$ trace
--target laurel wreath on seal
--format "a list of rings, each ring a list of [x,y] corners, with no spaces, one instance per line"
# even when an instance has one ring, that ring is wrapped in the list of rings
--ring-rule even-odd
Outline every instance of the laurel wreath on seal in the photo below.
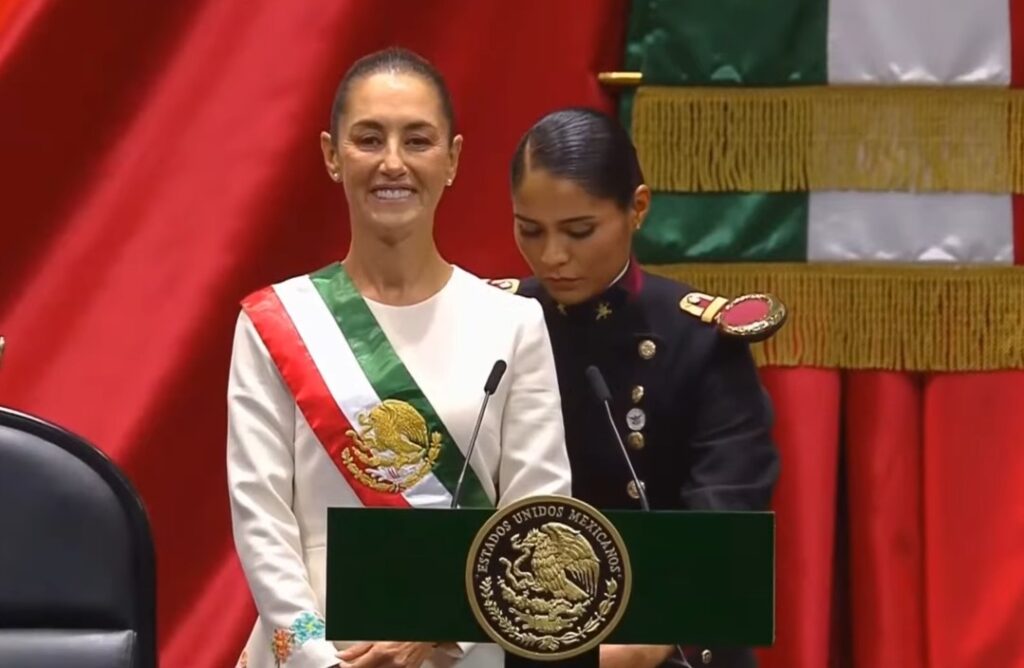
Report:
[[[362,484],[376,491],[391,493],[400,493],[405,491],[414,484],[422,479],[432,469],[432,460],[422,462],[415,472],[409,475],[409,483],[403,485],[390,481],[380,480],[370,476],[356,464],[348,448],[341,452],[341,460],[352,475]],[[436,455],[432,449],[430,453],[436,460]]]
[[[557,636],[548,634],[539,636],[531,632],[525,632],[516,627],[514,623],[506,617],[495,601],[491,576],[481,581],[480,594],[484,600],[483,607],[502,632],[513,639],[522,647],[531,648],[535,647],[545,651],[557,651],[563,644],[568,645],[578,644],[598,629],[606,619],[617,597],[618,583],[614,578],[606,580],[606,592],[593,615],[578,629]]]

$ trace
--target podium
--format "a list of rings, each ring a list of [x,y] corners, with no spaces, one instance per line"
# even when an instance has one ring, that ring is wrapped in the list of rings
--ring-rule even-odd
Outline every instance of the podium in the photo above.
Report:
[[[455,509],[332,508],[328,509],[326,638],[339,641],[355,640],[496,643],[506,649],[506,665],[596,666],[596,643],[587,649],[564,624],[575,618],[581,634],[590,622],[589,643],[601,636],[600,643],[747,646],[768,646],[774,641],[774,514],[769,512],[644,511],[622,510],[598,511],[573,499],[549,496],[526,499],[505,509]],[[534,625],[531,633],[516,632],[508,623],[525,618]],[[503,633],[501,626],[533,644],[524,649]],[[529,610],[530,601],[545,601],[545,614]],[[566,657],[545,654],[555,642]],[[590,538],[592,550],[580,543],[580,537]]]

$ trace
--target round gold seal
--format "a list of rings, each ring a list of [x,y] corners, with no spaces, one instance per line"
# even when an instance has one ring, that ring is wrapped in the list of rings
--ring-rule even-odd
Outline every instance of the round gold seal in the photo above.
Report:
[[[631,570],[627,550],[617,530],[598,510],[576,499],[562,496],[534,496],[498,510],[477,533],[467,558],[466,583],[470,605],[480,626],[498,644],[514,655],[541,660],[556,660],[576,656],[597,646],[614,630],[626,609],[631,591]]]

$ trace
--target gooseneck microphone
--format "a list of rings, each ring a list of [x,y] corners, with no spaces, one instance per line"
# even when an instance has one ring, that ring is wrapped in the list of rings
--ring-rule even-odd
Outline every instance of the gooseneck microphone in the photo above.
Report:
[[[623,458],[628,468],[639,497],[642,509],[646,511],[650,509],[644,488],[636,473],[620,434],[615,424],[610,404],[611,394],[603,376],[596,366],[590,365],[585,372],[593,393],[599,402],[603,404],[611,430],[619,446]]]
[[[614,421],[610,406],[611,394],[603,376],[596,366],[591,365],[586,369],[585,374],[595,397],[604,406],[611,430],[614,435],[638,493],[641,506],[644,511],[650,511],[648,500],[643,486],[636,473]],[[686,657],[681,645],[676,644],[675,649],[684,667],[690,668],[691,666]]]
[[[484,396],[466,454],[464,463],[453,494],[450,508],[455,509],[458,505],[464,480],[470,463],[481,424],[490,396],[494,394],[507,368],[505,360],[496,360],[484,385]]]

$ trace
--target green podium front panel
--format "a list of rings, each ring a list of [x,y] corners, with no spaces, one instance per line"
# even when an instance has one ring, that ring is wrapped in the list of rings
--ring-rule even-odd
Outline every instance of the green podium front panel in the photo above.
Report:
[[[628,551],[632,573],[632,589],[627,609],[617,628],[605,642],[629,644],[699,644],[745,646],[770,645],[774,639],[774,514],[742,512],[602,511],[620,533]],[[494,511],[487,509],[440,509],[330,508],[328,514],[326,633],[331,640],[376,640],[492,642],[475,620],[466,593],[466,561],[474,536]]]

